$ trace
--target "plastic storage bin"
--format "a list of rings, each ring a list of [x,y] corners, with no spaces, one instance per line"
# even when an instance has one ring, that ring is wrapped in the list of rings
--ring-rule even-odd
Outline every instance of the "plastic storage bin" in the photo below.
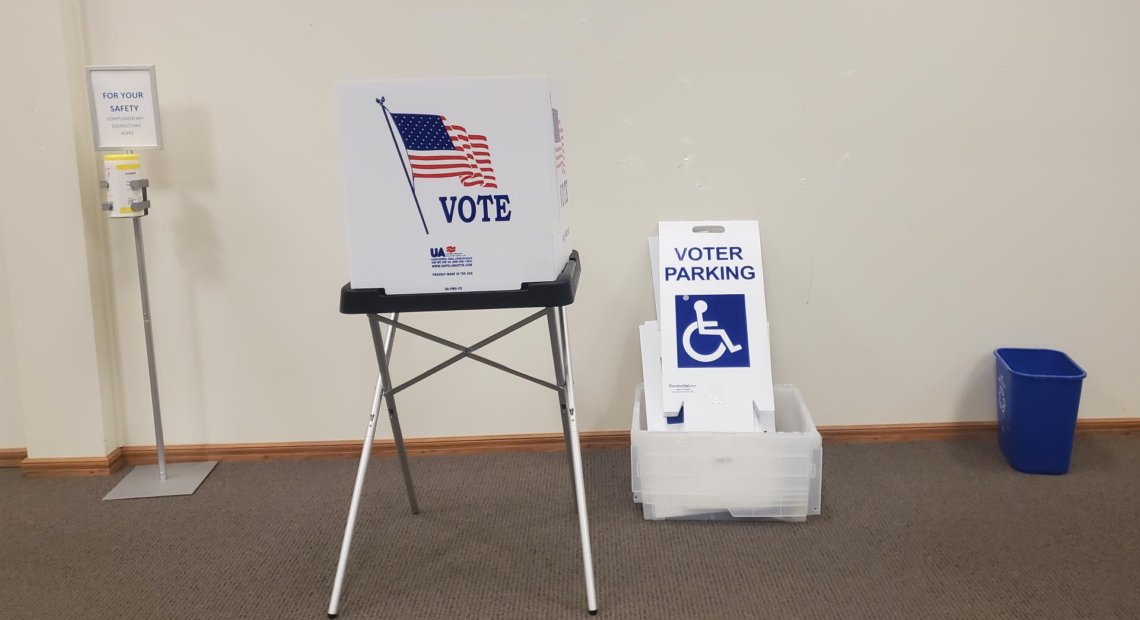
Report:
[[[1046,474],[1065,474],[1069,469],[1083,380],[1087,374],[1063,352],[1053,350],[1001,348],[995,351],[999,434],[1000,449],[1013,468],[1027,473]]]
[[[643,514],[647,520],[678,519],[729,520],[756,518],[802,521],[809,515],[819,515],[821,506],[822,441],[800,393],[793,385],[775,385],[775,433],[652,432],[647,430],[642,385],[636,387],[631,432],[631,476],[634,501],[643,505]]]

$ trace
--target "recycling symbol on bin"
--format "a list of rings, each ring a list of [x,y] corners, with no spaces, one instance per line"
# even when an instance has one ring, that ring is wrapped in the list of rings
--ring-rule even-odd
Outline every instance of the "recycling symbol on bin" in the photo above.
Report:
[[[998,391],[997,396],[999,412],[999,424],[1004,431],[1007,427],[1006,406],[1007,406],[1006,395],[1006,383],[1004,375],[999,374],[998,379]]]

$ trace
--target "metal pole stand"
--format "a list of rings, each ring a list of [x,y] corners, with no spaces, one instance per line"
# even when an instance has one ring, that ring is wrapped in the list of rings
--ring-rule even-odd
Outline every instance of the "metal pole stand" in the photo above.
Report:
[[[150,203],[147,197],[148,180],[143,179],[130,182],[133,189],[143,189],[143,202],[132,205],[135,211],[141,211],[140,215],[132,217],[140,286],[144,329],[155,431],[158,465],[136,466],[103,500],[111,500],[188,495],[193,494],[216,465],[216,461],[188,463],[167,464],[164,443],[149,301],[149,295],[141,223],[141,218],[149,212]]]

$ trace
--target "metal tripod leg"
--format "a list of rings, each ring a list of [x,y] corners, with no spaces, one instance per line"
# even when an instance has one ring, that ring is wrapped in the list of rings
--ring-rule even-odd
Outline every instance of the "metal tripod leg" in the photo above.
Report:
[[[329,618],[335,618],[338,614],[339,603],[342,591],[351,544],[356,522],[370,455],[373,445],[380,405],[386,386],[384,374],[379,372],[365,440],[363,446],[348,517],[337,567],[328,613]],[[386,361],[390,358],[394,339],[394,328],[390,326],[388,330],[388,345],[386,349],[382,346],[378,350],[378,354]],[[397,313],[392,319],[399,318]]]
[[[560,406],[561,418],[564,436],[566,457],[570,472],[572,491],[574,488],[575,471],[572,454],[568,411],[565,393],[565,379],[562,362],[563,353],[561,348],[559,332],[555,308],[547,308],[547,319],[554,365],[555,384],[560,388],[557,392]],[[575,505],[577,505],[577,495],[574,496]]]
[[[585,494],[579,435],[577,427],[570,345],[566,315],[563,307],[557,307],[557,314],[563,359],[563,365],[566,378],[565,387],[569,426],[570,444],[574,474],[574,482],[581,539],[587,595],[588,610],[591,615],[597,614],[597,608]]]
[[[384,347],[384,338],[381,333],[379,320],[373,315],[369,315],[369,319],[381,375],[385,385],[390,387],[384,392],[389,414],[389,419],[409,501],[411,511],[413,515],[418,514],[419,510],[395,403],[387,356],[383,355]],[[389,339],[394,338],[394,332],[389,334]]]

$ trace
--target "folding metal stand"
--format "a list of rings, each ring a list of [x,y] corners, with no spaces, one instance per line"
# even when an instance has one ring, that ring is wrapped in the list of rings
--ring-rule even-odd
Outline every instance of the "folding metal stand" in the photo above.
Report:
[[[551,282],[531,283],[516,291],[435,293],[418,295],[386,295],[382,289],[352,289],[347,285],[341,290],[341,313],[368,315],[379,368],[379,373],[338,563],[328,614],[330,618],[337,618],[349,554],[381,402],[385,400],[412,514],[418,514],[419,510],[395,403],[395,394],[465,358],[477,361],[555,391],[559,398],[563,429],[580,529],[588,612],[596,615],[597,609],[579,438],[577,429],[568,325],[564,306],[573,303],[580,272],[578,254],[574,252],[559,278]],[[430,311],[493,309],[504,308],[543,308],[529,316],[470,346],[463,346],[399,322],[400,313]],[[555,373],[555,383],[537,378],[476,354],[477,350],[545,316],[547,320]],[[399,385],[392,386],[389,367],[397,328],[458,351],[456,355]],[[382,335],[381,323],[388,327]]]

